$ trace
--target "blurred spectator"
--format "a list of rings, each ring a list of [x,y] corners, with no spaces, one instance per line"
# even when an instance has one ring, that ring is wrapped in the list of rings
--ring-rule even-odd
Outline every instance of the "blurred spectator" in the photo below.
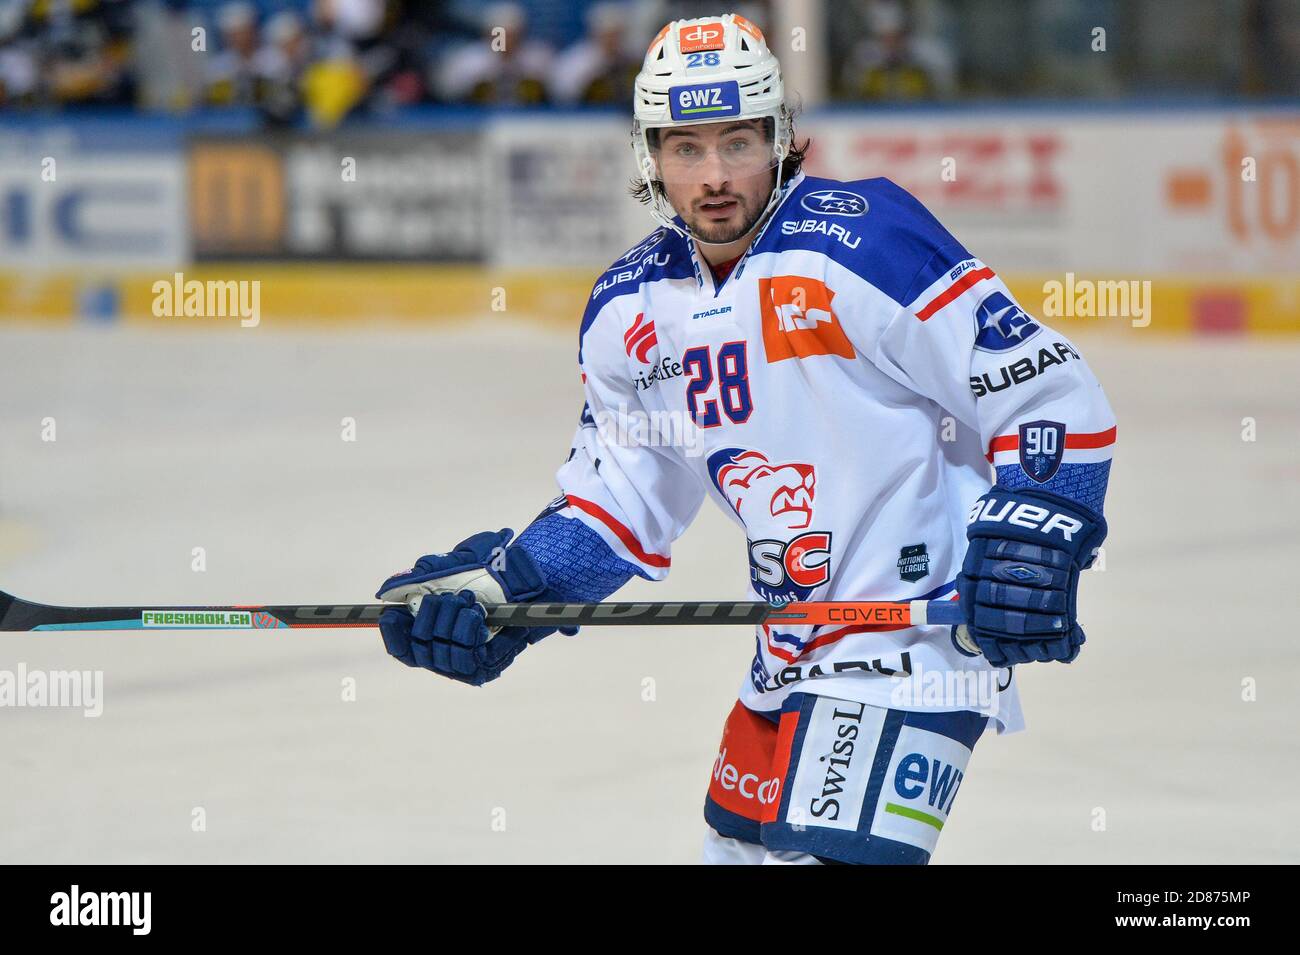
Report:
[[[454,51],[436,71],[435,88],[443,100],[484,105],[537,105],[547,102],[547,89],[554,57],[548,44],[528,38],[526,18],[522,6],[516,3],[497,3],[488,7],[483,15],[483,39]]]
[[[644,44],[668,19],[709,15],[729,6],[761,26],[773,24],[773,11],[790,13],[769,0],[718,3],[713,0],[543,0],[485,5],[462,0],[0,0],[0,107],[11,109],[134,105],[142,109],[239,108],[260,110],[271,122],[332,125],[347,117],[431,101],[486,105],[609,104],[625,107]],[[807,0],[823,6],[824,34],[809,41],[808,54],[827,66],[824,79],[834,97],[852,102],[927,101],[958,95],[968,97],[1106,99],[1140,95],[1294,97],[1300,92],[1300,0]],[[1093,46],[1097,29],[1109,30],[1110,48],[1102,53]],[[209,26],[208,46],[192,44],[192,30]],[[569,45],[557,58],[541,35]]]
[[[254,104],[257,98],[256,59],[259,47],[257,12],[252,4],[240,1],[225,4],[218,12],[217,23],[221,46],[213,57],[207,72],[205,100],[210,104],[226,106],[245,106]]]
[[[1300,0],[1275,0],[1271,2],[1260,1],[1248,4],[1245,16],[1247,62],[1240,91],[1253,94],[1279,94],[1300,95]]]
[[[277,124],[286,124],[295,120],[300,113],[302,102],[302,79],[311,59],[311,44],[302,18],[295,12],[286,10],[277,14],[267,21],[264,32],[265,44],[258,52],[255,63],[258,85],[258,105],[270,121]]]
[[[635,79],[641,64],[641,51],[630,52],[626,27],[629,11],[624,3],[602,2],[589,8],[586,20],[587,36],[564,51],[555,63],[550,91],[553,101],[563,104],[627,105],[632,99]]]
[[[693,19],[714,16],[724,12],[739,13],[766,33],[772,22],[770,15],[771,0],[736,0],[720,4],[711,0],[657,0],[657,2],[639,5],[655,10],[648,24],[643,24],[645,32],[640,44],[644,49],[660,27],[673,19]],[[822,0],[831,11],[842,5],[846,0]]]
[[[386,102],[396,105],[429,99],[432,80],[430,64],[441,62],[448,53],[465,43],[476,41],[481,31],[478,21],[464,18],[458,8],[457,0],[407,0],[398,6],[387,40],[395,49],[397,57],[392,76],[388,81],[385,93]]]
[[[319,40],[319,54],[326,59],[347,58],[362,49],[370,47],[379,36],[384,25],[386,6],[383,0],[314,0],[312,7],[312,18]]]
[[[15,1],[0,6],[0,105],[33,102],[37,92],[37,72],[35,40],[21,36],[25,15],[24,7]]]
[[[842,88],[847,97],[855,99],[900,101],[942,98],[952,95],[955,90],[953,57],[947,48],[934,37],[915,35],[907,10],[899,0],[866,0],[865,15],[868,35],[852,48],[842,75]]]
[[[130,16],[131,0],[41,0],[17,6],[26,8],[21,33],[32,41],[26,45],[19,40],[16,48],[25,51],[36,71],[34,93],[47,102],[71,104],[76,103],[125,104],[133,101],[134,78],[129,68],[131,27]],[[20,80],[24,66],[17,64],[11,68]]]
[[[391,52],[380,41],[386,8],[382,0],[314,0],[311,13],[314,38],[313,63],[304,71],[301,87],[306,114],[314,126],[331,128],[363,103],[377,77],[391,65]]]

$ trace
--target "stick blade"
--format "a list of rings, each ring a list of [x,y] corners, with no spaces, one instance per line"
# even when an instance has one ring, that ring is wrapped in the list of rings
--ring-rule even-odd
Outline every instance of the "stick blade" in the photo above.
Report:
[[[3,591],[0,591],[0,631],[19,628],[10,625],[11,608],[16,604],[22,604],[23,602],[17,598]]]

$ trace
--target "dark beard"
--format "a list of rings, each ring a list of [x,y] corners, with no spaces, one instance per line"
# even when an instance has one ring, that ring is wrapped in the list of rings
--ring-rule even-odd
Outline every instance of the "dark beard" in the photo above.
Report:
[[[734,196],[744,217],[740,226],[734,227],[721,224],[710,223],[700,217],[700,224],[690,224],[689,230],[695,238],[711,244],[725,244],[736,241],[748,234],[754,227],[763,211],[750,213],[743,200]]]

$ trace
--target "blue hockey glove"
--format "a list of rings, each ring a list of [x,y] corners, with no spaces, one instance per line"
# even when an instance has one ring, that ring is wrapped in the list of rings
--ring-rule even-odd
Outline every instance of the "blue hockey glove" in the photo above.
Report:
[[[1076,619],[1076,598],[1080,571],[1089,567],[1108,530],[1104,518],[1083,505],[1053,493],[1038,489],[1009,490],[998,484],[977,501],[967,527],[969,546],[956,584],[968,623],[968,636],[993,666],[1057,660],[1070,663],[1077,655],[1086,638]],[[972,650],[957,639],[958,649]]]
[[[555,628],[506,627],[490,632],[482,604],[561,600],[549,587],[541,570],[527,552],[517,545],[509,545],[513,532],[508,529],[497,532],[481,532],[461,542],[451,553],[422,556],[412,569],[388,578],[375,595],[381,600],[407,604],[383,611],[378,622],[387,652],[407,665],[426,668],[455,680],[477,686],[497,678],[526,647],[554,632]],[[576,633],[576,628],[563,628],[563,633]]]

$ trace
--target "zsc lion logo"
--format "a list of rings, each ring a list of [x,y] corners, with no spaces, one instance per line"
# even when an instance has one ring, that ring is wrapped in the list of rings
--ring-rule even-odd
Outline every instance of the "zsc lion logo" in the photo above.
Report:
[[[807,598],[813,590],[830,580],[831,533],[807,530],[812,524],[816,485],[815,466],[802,462],[773,462],[761,451],[726,447],[710,455],[707,462],[710,479],[746,527],[751,575],[755,591],[771,602],[780,603]]]
[[[790,462],[773,464],[762,452],[752,450],[729,448],[713,453],[708,462],[711,479],[720,492],[729,502],[747,528],[765,528],[775,524],[783,529],[800,530],[810,526],[815,488],[815,469],[812,464]]]

